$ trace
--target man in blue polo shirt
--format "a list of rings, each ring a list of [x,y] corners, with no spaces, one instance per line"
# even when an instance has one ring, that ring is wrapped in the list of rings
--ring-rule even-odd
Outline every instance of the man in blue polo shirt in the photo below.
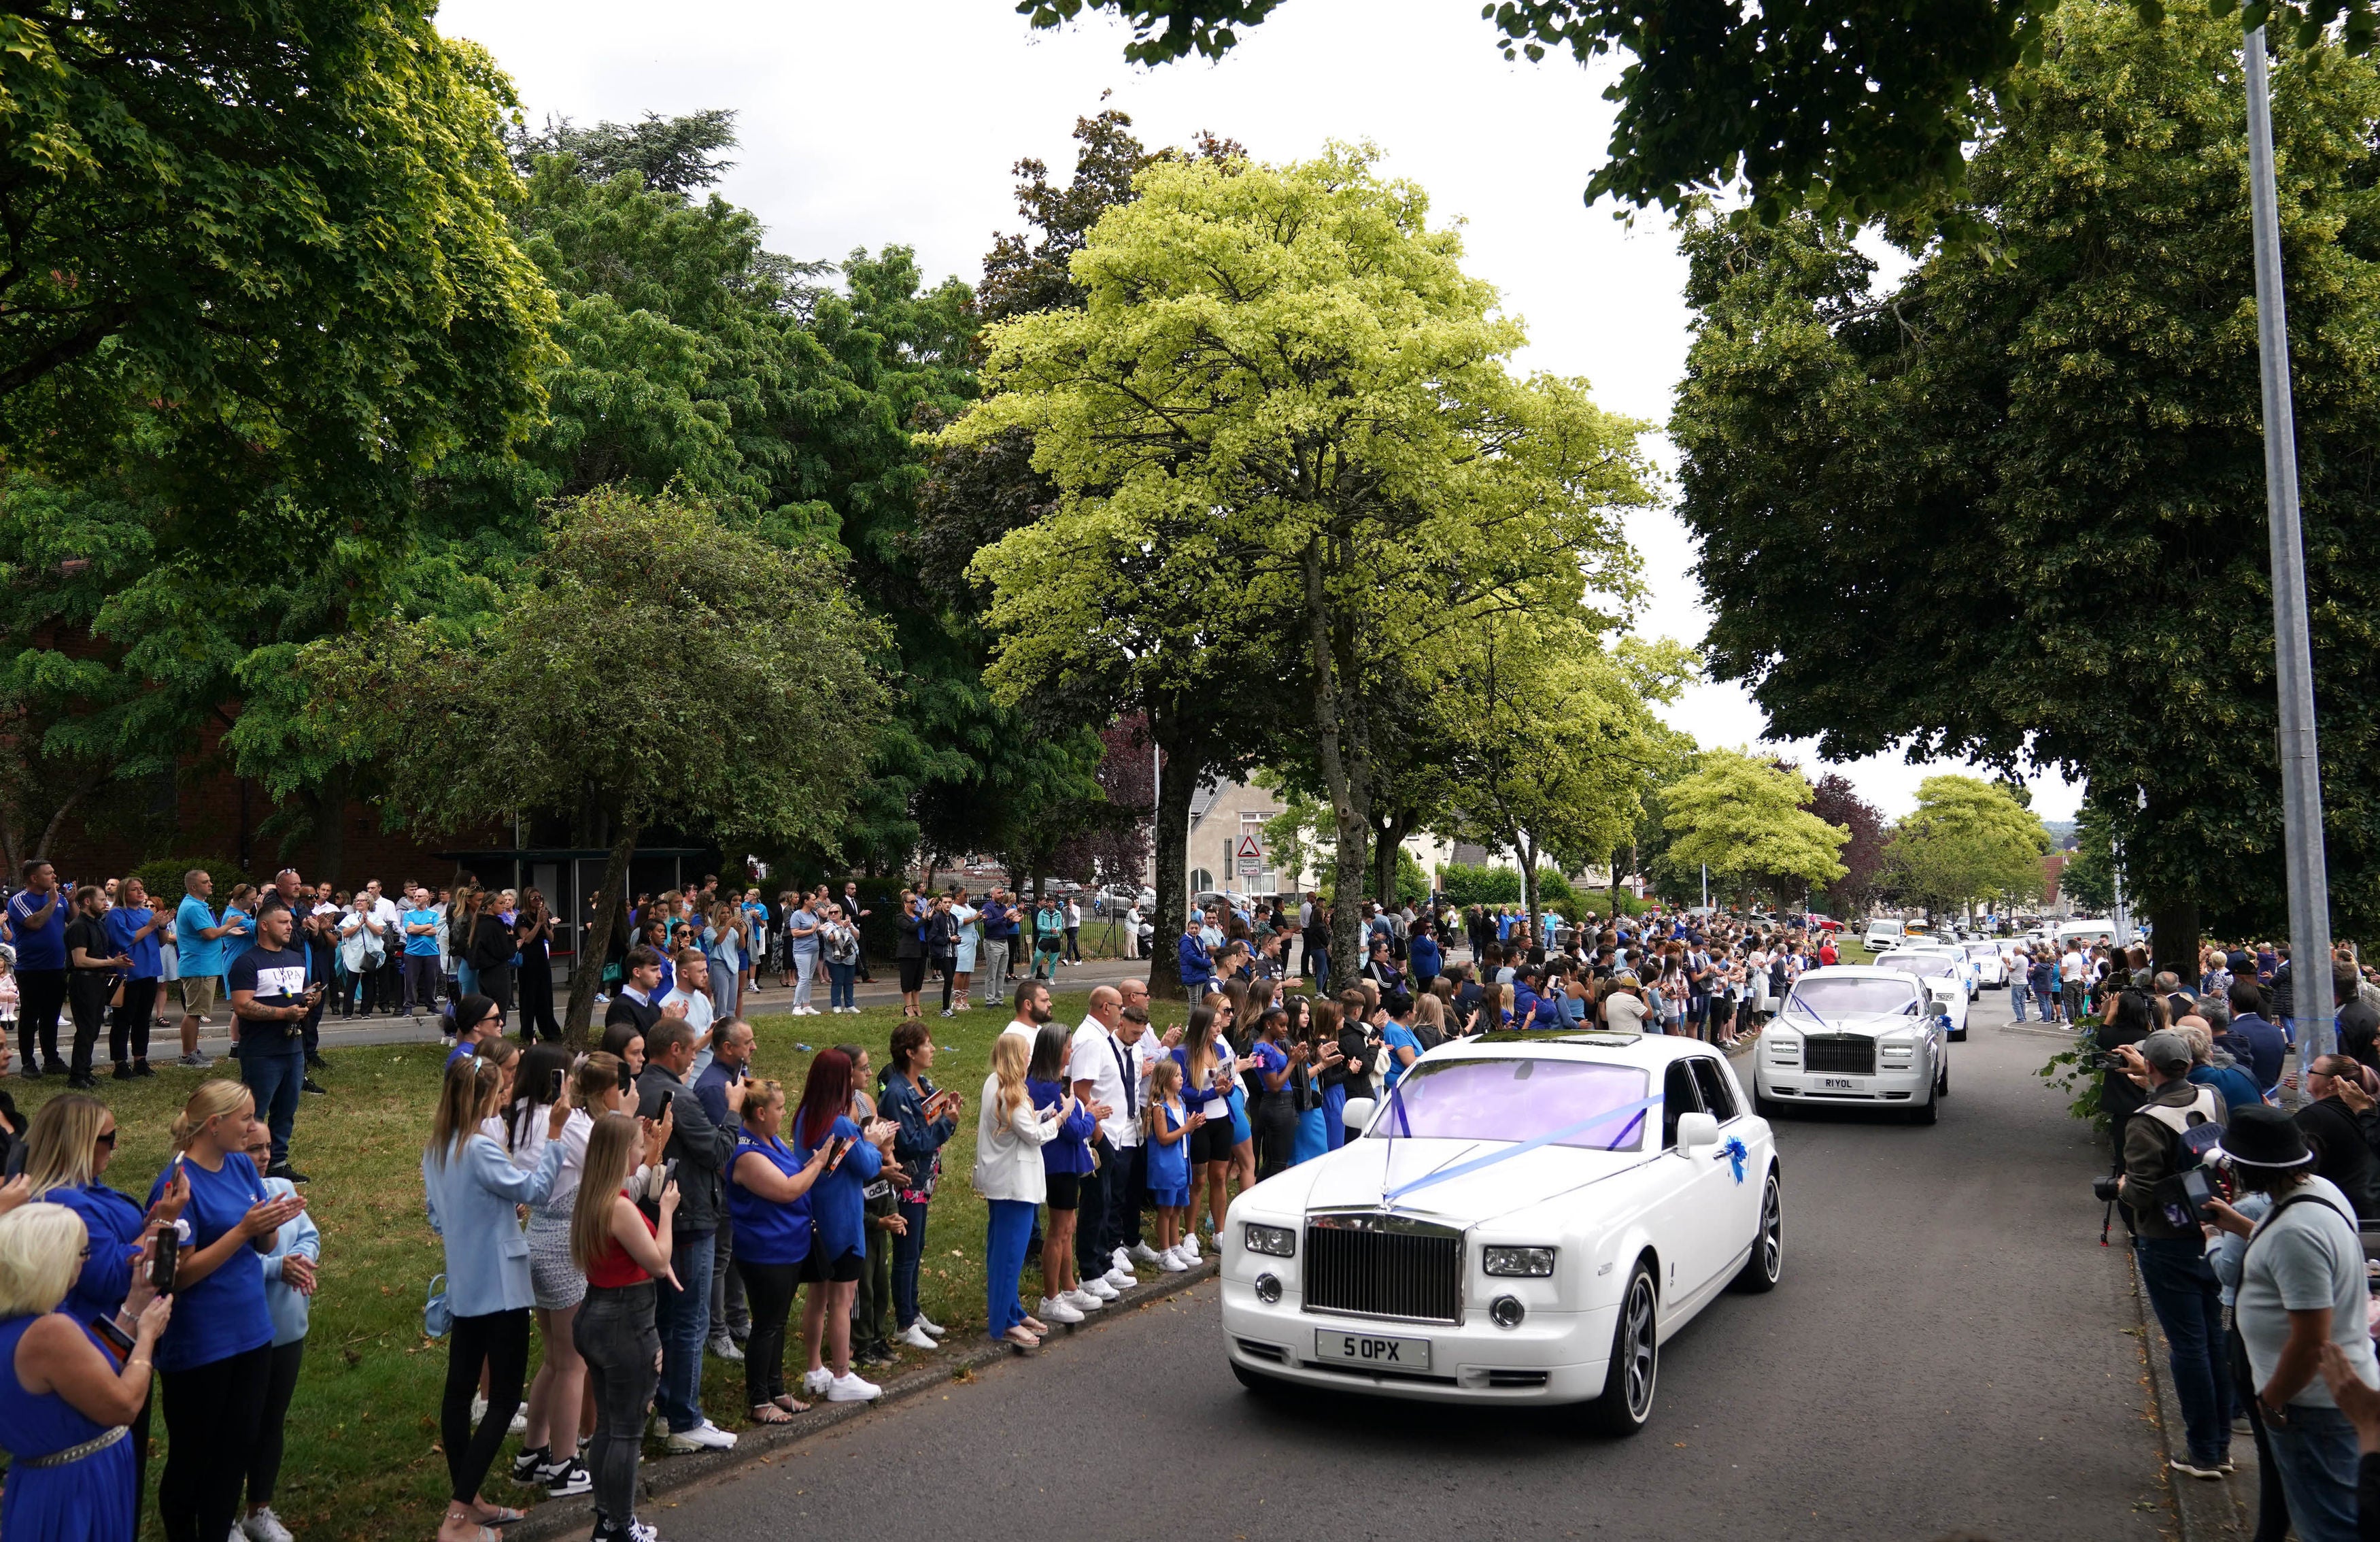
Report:
[[[1377,1033],[1387,1050],[1384,1087],[1393,1089],[1423,1051],[1421,1042],[1403,1020],[1411,1014],[1412,999],[1405,991],[1399,990],[1389,992],[1378,1012]]]
[[[27,860],[21,870],[25,888],[8,900],[6,911],[17,953],[15,967],[20,997],[19,1055],[24,1076],[67,1074],[68,1067],[59,1056],[56,1044],[58,1018],[66,998],[67,969],[64,935],[67,924],[67,908],[53,866],[45,860]],[[36,1062],[37,1045],[43,1058]]]
[[[986,981],[988,1005],[1004,1004],[1009,965],[1018,931],[1012,904],[1005,890],[994,889],[978,913],[982,930],[981,954],[978,972]]]
[[[440,916],[427,889],[416,887],[408,897],[410,906],[401,914],[404,952],[405,1016],[411,1019],[420,1008],[435,1012],[440,983],[440,953],[437,935]]]
[[[1443,959],[1429,921],[1416,920],[1408,941],[1408,950],[1411,979],[1416,990],[1427,990],[1431,982],[1442,972]]]
[[[103,921],[115,951],[131,958],[131,966],[122,984],[123,1002],[115,1009],[109,1034],[115,1078],[120,1080],[154,1075],[147,1062],[152,1017],[162,977],[162,947],[158,935],[173,922],[165,913],[152,908],[141,880],[128,877],[123,882],[119,904],[106,914]]]

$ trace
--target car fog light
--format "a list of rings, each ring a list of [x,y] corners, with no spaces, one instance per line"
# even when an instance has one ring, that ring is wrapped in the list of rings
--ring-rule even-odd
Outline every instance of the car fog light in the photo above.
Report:
[[[1490,1319],[1500,1328],[1509,1330],[1518,1327],[1525,1316],[1525,1308],[1518,1299],[1509,1294],[1495,1298],[1489,1308]]]
[[[1281,1299],[1282,1284],[1274,1274],[1268,1272],[1259,1275],[1254,1282],[1255,1293],[1259,1301],[1267,1305],[1276,1304]]]

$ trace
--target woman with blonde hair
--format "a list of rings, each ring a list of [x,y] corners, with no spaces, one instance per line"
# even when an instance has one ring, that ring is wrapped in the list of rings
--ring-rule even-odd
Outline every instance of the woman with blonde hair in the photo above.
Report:
[[[680,1192],[672,1179],[658,1196],[658,1223],[643,1214],[629,1195],[630,1179],[646,1135],[638,1120],[626,1112],[607,1112],[594,1120],[585,1146],[583,1173],[571,1218],[571,1257],[587,1279],[587,1295],[574,1323],[574,1342],[586,1368],[599,1415],[588,1455],[594,1476],[595,1542],[632,1542],[641,1535],[633,1511],[646,1412],[657,1385],[659,1348],[654,1278],[678,1285],[672,1265],[673,1224]]]
[[[79,1256],[87,1240],[80,1220],[63,1207],[36,1204],[0,1217],[0,1348],[13,1374],[0,1378],[0,1444],[12,1457],[4,1489],[0,1489],[0,1530],[13,1542],[130,1542],[137,1533],[140,1471],[127,1428],[147,1402],[156,1344],[173,1315],[173,1297],[155,1295],[145,1271],[128,1305],[136,1312],[132,1350],[120,1368],[92,1330],[59,1306],[78,1276]]]
[[[210,1542],[228,1535],[258,1440],[269,1386],[273,1328],[261,1266],[283,1224],[306,1209],[303,1197],[273,1198],[246,1152],[255,1112],[252,1094],[239,1083],[215,1078],[200,1082],[171,1126],[176,1158],[152,1184],[152,1212],[177,1188],[186,1194],[181,1214],[191,1232],[179,1253],[173,1284],[177,1311],[156,1353],[169,1449],[158,1492],[160,1520],[170,1542]]]
[[[1004,1034],[993,1042],[990,1071],[981,1087],[974,1186],[988,1201],[990,1215],[987,1236],[987,1313],[990,1336],[1027,1351],[1038,1347],[1050,1329],[1024,1310],[1018,1287],[1035,1210],[1048,1196],[1040,1147],[1052,1139],[1080,1104],[1070,1092],[1047,1114],[1036,1113],[1026,1085],[1031,1046],[1026,1036]]]
[[[571,1107],[568,1087],[549,1113],[546,1145],[533,1169],[516,1168],[503,1140],[486,1130],[501,1104],[504,1076],[494,1062],[474,1056],[449,1063],[421,1166],[431,1222],[444,1245],[447,1302],[453,1321],[440,1434],[449,1467],[451,1501],[440,1528],[441,1542],[490,1542],[492,1528],[517,1519],[519,1513],[491,1504],[479,1492],[522,1399],[535,1293],[516,1208],[537,1205],[549,1196],[565,1152],[559,1140]],[[484,1365],[488,1370],[488,1407],[475,1430],[470,1407]]]

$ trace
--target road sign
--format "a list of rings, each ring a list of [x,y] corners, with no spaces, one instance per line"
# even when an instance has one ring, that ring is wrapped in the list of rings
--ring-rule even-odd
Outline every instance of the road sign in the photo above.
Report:
[[[1245,832],[1238,846],[1236,855],[1244,863],[1250,859],[1261,859],[1262,848],[1256,835],[1252,832]]]
[[[1262,858],[1258,856],[1243,856],[1238,862],[1239,870],[1242,874],[1253,876],[1262,870]]]

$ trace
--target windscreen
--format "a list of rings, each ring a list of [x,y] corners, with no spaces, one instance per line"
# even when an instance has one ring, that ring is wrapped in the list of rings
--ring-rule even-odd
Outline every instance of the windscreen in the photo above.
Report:
[[[1796,984],[1788,1002],[1788,1011],[1797,1010],[1828,1021],[1854,1014],[1900,1013],[1916,999],[1916,988],[1906,979],[1851,977],[1805,977]]]
[[[1876,967],[1898,970],[1908,974],[1930,977],[1945,977],[1954,975],[1958,965],[1949,958],[1940,955],[1905,953],[1884,956],[1876,960]]]
[[[1387,1108],[1368,1132],[1370,1138],[1440,1138],[1518,1142],[1551,1135],[1550,1144],[1600,1150],[1641,1150],[1647,1111],[1615,1113],[1647,1098],[1647,1073],[1639,1067],[1545,1059],[1462,1060],[1418,1064],[1389,1096]]]

